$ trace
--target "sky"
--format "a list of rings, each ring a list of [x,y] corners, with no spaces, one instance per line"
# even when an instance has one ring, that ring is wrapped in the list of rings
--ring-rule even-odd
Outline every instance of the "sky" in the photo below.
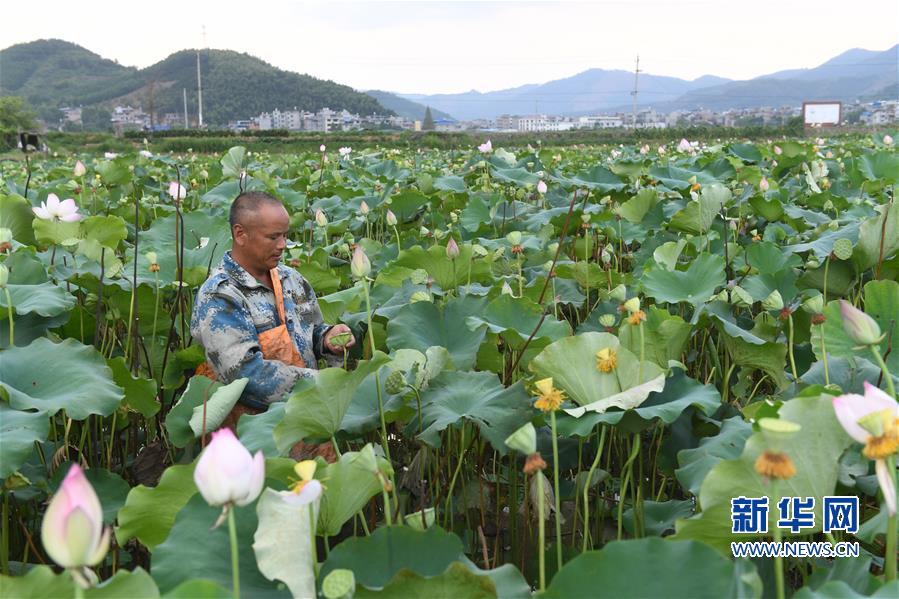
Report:
[[[883,51],[899,42],[899,3],[895,0],[751,0],[619,0],[538,2],[515,1],[474,2],[309,0],[195,1],[154,0],[140,5],[130,2],[99,0],[25,2],[15,0],[4,3],[0,48],[43,38],[61,38],[128,66],[146,67],[181,49],[203,47],[235,50],[252,54],[280,68],[346,84],[360,90],[379,89],[403,93],[450,93],[476,90],[484,92],[568,77],[590,68],[633,70],[638,54],[642,72],[691,79],[708,74],[742,80],[784,69],[813,67],[852,47]]]

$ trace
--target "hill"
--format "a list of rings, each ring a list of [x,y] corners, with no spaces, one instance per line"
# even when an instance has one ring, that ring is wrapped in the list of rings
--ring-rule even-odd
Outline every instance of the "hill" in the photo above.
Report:
[[[383,106],[387,109],[391,110],[398,115],[411,120],[423,120],[427,106],[410,100],[389,92],[378,90],[371,90],[364,92],[374,98]],[[455,120],[450,114],[443,112],[431,107],[433,119],[448,119]]]
[[[129,103],[159,114],[183,111],[183,89],[187,89],[189,106],[196,108],[196,50],[180,51],[155,64],[143,69],[124,67],[101,57],[77,45],[59,40],[40,40],[32,43],[15,45],[0,51],[0,63],[3,67],[0,94],[24,96],[45,120],[53,123],[58,117],[58,108],[67,105],[98,106],[110,108],[117,104]],[[344,109],[364,115],[392,113],[370,96],[344,85],[279,69],[251,55],[225,50],[201,50],[200,55],[203,90],[204,123],[224,126],[229,120],[244,118],[277,108],[284,109],[297,108],[313,111],[323,108]]]

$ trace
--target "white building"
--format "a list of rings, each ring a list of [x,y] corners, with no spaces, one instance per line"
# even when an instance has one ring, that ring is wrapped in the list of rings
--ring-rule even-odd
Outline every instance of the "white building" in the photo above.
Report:
[[[577,122],[565,118],[543,115],[531,115],[518,118],[518,132],[525,132],[548,131],[567,131],[576,128]]]
[[[620,128],[624,126],[624,120],[619,116],[609,116],[597,115],[595,116],[581,116],[578,120],[578,124],[580,128],[592,128],[597,129],[616,128]]]

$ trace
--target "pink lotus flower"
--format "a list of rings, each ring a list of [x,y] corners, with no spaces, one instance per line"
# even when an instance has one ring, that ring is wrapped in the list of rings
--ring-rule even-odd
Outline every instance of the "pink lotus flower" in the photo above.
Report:
[[[657,151],[660,156],[665,155],[666,151],[665,146],[659,146]]]
[[[547,184],[542,180],[540,180],[537,184],[536,188],[539,194],[544,194],[547,192]]]
[[[774,154],[776,155],[780,155],[782,154],[782,150],[779,146],[775,145],[773,148]]]
[[[889,514],[894,515],[897,510],[896,490],[894,476],[889,467],[887,459],[895,455],[899,449],[899,403],[882,390],[865,381],[864,386],[864,395],[848,394],[834,397],[832,401],[836,417],[846,432],[856,441],[865,445],[863,452],[865,456],[875,461],[875,470],[879,484],[884,495],[885,502]]]
[[[86,173],[86,168],[84,164],[79,160],[77,160],[73,170],[73,175],[76,177],[83,177]]]
[[[371,271],[371,266],[370,261],[361,246],[357,245],[354,251],[351,261],[351,272],[355,278],[362,279],[368,276]]]
[[[840,303],[840,309],[844,331],[856,343],[866,346],[879,344],[883,337],[878,323],[864,312],[856,308],[841,298]]]
[[[320,152],[324,153],[326,150],[326,146],[323,144],[321,144],[319,148]]]
[[[103,527],[103,514],[100,502],[94,490],[86,478],[77,462],[70,467],[57,493],[53,495],[43,520],[41,530],[41,538],[46,552],[56,563],[65,568],[78,568],[95,565],[101,562],[108,550],[110,539],[110,530]]]
[[[40,207],[36,207],[32,208],[33,213],[39,218],[46,220],[59,220],[65,222],[78,222],[82,217],[78,212],[78,208],[74,200],[70,198],[62,201],[54,194],[49,193],[46,202],[42,202]]]
[[[692,150],[692,146],[689,141],[682,137],[676,149],[680,152],[689,152]]]
[[[455,240],[451,236],[447,242],[446,249],[446,256],[452,260],[457,259],[460,254],[460,250]]]
[[[893,137],[887,134],[888,135],[884,135],[883,140],[883,144],[886,145],[892,145],[894,140],[893,141]]]
[[[170,182],[168,189],[168,193],[173,199],[178,200],[183,200],[186,196],[186,190],[183,185],[175,181]]]
[[[759,190],[763,192],[763,193],[768,191],[770,187],[768,180],[764,177],[763,176],[759,183]]]
[[[492,152],[492,144],[490,140],[488,139],[485,143],[481,144],[478,146],[478,150],[482,153],[488,153]]]
[[[262,491],[265,475],[264,455],[259,450],[253,457],[228,427],[212,433],[211,441],[200,456],[194,471],[194,481],[205,500],[212,506],[221,506],[232,505],[243,506],[253,502]]]

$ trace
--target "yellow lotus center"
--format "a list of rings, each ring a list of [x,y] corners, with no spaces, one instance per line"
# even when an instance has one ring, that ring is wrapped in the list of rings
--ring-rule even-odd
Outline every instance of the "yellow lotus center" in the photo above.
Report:
[[[755,471],[762,476],[771,479],[788,479],[793,477],[796,473],[795,467],[789,456],[784,453],[765,450],[757,459],[754,465]]]
[[[599,371],[605,373],[609,373],[617,367],[617,354],[613,348],[605,348],[596,352],[596,366]]]

